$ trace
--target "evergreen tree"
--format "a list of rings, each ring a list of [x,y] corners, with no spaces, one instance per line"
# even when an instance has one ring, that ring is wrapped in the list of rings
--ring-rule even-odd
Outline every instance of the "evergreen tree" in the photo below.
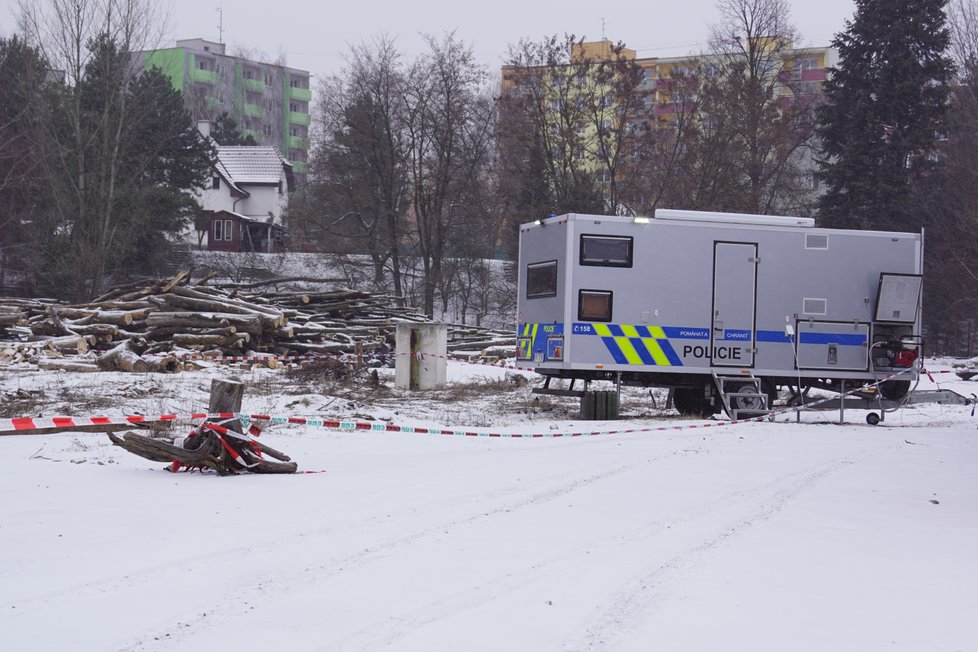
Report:
[[[856,0],[856,16],[832,42],[839,52],[840,66],[832,71],[824,87],[826,102],[819,110],[821,147],[820,178],[828,186],[820,202],[820,214],[827,226],[916,230],[921,224],[915,216],[915,191],[939,164],[935,155],[938,136],[943,132],[948,100],[948,84],[954,65],[946,54],[950,38],[944,11],[947,0]]]
[[[187,191],[204,186],[213,154],[209,143],[199,136],[179,92],[174,89],[164,74],[155,69],[133,76],[130,57],[108,34],[101,34],[88,43],[91,54],[83,76],[75,86],[61,85],[45,112],[50,118],[36,136],[36,146],[44,153],[43,164],[49,206],[36,219],[32,235],[39,250],[38,289],[48,294],[82,300],[97,294],[105,282],[140,274],[153,274],[169,252],[171,240],[192,221],[194,201]]]
[[[0,286],[10,280],[6,272],[22,272],[29,276],[37,260],[35,243],[32,237],[33,224],[39,212],[45,210],[48,204],[48,197],[40,174],[41,158],[34,141],[37,126],[44,114],[44,103],[50,99],[51,85],[48,81],[50,66],[39,51],[15,35],[10,38],[0,38]]]
[[[258,144],[250,134],[246,135],[242,133],[236,120],[230,116],[227,112],[223,112],[215,118],[211,127],[211,138],[220,145],[229,146],[254,146]]]

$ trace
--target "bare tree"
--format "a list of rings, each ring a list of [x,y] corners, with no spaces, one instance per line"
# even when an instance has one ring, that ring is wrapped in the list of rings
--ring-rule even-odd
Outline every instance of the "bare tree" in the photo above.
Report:
[[[444,261],[473,196],[478,195],[477,186],[486,181],[486,166],[491,160],[492,129],[495,118],[495,105],[485,91],[486,72],[475,62],[471,49],[460,42],[454,34],[449,34],[439,41],[427,36],[430,53],[418,59],[410,70],[406,94],[408,170],[413,204],[413,221],[412,242],[416,248],[423,267],[423,311],[433,316],[436,291],[442,283]]]
[[[45,152],[46,174],[50,185],[55,221],[48,225],[52,233],[61,234],[70,241],[59,258],[65,281],[72,284],[71,294],[81,297],[94,294],[105,278],[108,260],[117,257],[121,235],[120,196],[127,149],[138,117],[130,109],[130,85],[134,76],[130,53],[157,45],[165,25],[158,4],[143,0],[51,0],[46,4],[20,1],[20,25],[27,38],[41,50],[54,69],[63,72],[66,90],[54,114],[42,123],[46,130],[39,135],[39,147]],[[131,169],[125,175],[132,179]]]
[[[402,294],[402,249],[405,237],[405,217],[409,209],[406,137],[406,72],[391,38],[382,37],[372,43],[351,47],[345,71],[324,83],[314,131],[312,168],[317,179],[310,188],[310,201],[290,214],[293,219],[303,223],[306,230],[318,231],[318,241],[342,239],[349,241],[348,249],[367,252],[373,261],[375,285],[381,285],[389,271],[396,294]]]
[[[718,5],[721,19],[710,31],[710,54],[700,59],[699,140],[701,169],[700,188],[711,188],[701,202],[701,207],[756,213],[806,212],[805,199],[811,196],[810,150],[815,126],[813,110],[817,96],[801,83],[798,56],[792,48],[798,34],[790,19],[787,0],[719,0]],[[715,177],[718,164],[733,173],[719,177],[730,182],[720,186],[707,180]]]
[[[618,121],[627,119],[628,111],[616,112],[615,101],[623,95],[614,88],[616,65],[626,67],[619,44],[611,53],[612,61],[596,61],[590,58],[573,35],[547,37],[539,42],[523,41],[511,48],[503,73],[500,148],[503,165],[509,168],[502,176],[502,181],[528,210],[519,211],[524,222],[550,213],[577,212],[605,212],[613,205],[602,190],[598,175],[607,182],[614,180],[621,154],[620,137],[624,131]]]

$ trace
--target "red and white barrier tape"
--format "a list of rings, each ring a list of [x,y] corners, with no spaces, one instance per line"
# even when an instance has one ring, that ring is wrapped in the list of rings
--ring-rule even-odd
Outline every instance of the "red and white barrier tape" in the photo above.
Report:
[[[623,429],[574,432],[515,433],[487,432],[465,429],[431,428],[367,421],[352,421],[314,417],[280,416],[261,414],[215,413],[193,413],[186,415],[169,414],[152,417],[139,415],[122,416],[66,417],[0,419],[0,432],[15,432],[40,429],[98,425],[135,424],[184,420],[223,419],[240,419],[244,421],[266,421],[273,425],[287,424],[312,426],[341,431],[376,431],[474,437],[507,438],[553,438],[624,434],[722,427],[768,420],[781,415],[806,410],[839,398],[834,396],[799,406],[793,406],[759,416],[740,419],[691,424]],[[904,371],[892,374],[874,383],[865,385],[840,395],[842,397],[864,391],[908,372]]]
[[[181,360],[220,362],[264,362],[270,360],[289,362],[323,359],[331,359],[349,361],[355,359],[358,354],[354,353],[321,354],[275,355],[264,355],[260,354],[248,355],[216,355],[194,354],[189,353],[174,356]],[[419,352],[420,353],[403,353],[387,354],[394,356],[411,356],[423,361],[430,358],[444,359],[476,365],[498,367],[515,368],[515,362],[508,362],[493,363],[473,361],[463,356],[428,354]],[[364,351],[361,355],[365,358],[372,357],[375,349]]]

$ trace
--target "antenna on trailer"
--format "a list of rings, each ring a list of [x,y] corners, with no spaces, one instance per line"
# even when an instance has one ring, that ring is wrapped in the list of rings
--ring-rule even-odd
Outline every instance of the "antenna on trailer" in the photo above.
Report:
[[[601,17],[602,29],[602,41],[606,40],[605,34],[605,30],[606,24],[605,18]]]
[[[219,16],[219,37],[218,42],[223,44],[223,3],[222,1],[216,11],[218,12]]]

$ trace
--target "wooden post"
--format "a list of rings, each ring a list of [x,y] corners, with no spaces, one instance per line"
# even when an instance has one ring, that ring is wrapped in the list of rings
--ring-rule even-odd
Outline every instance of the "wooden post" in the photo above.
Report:
[[[244,386],[240,381],[232,380],[223,380],[213,379],[211,385],[208,410],[212,413],[216,413],[239,412],[243,401]]]
[[[238,380],[226,380],[212,379],[208,409],[208,413],[240,413],[244,391],[244,385]],[[221,425],[242,434],[242,425],[237,419]]]

